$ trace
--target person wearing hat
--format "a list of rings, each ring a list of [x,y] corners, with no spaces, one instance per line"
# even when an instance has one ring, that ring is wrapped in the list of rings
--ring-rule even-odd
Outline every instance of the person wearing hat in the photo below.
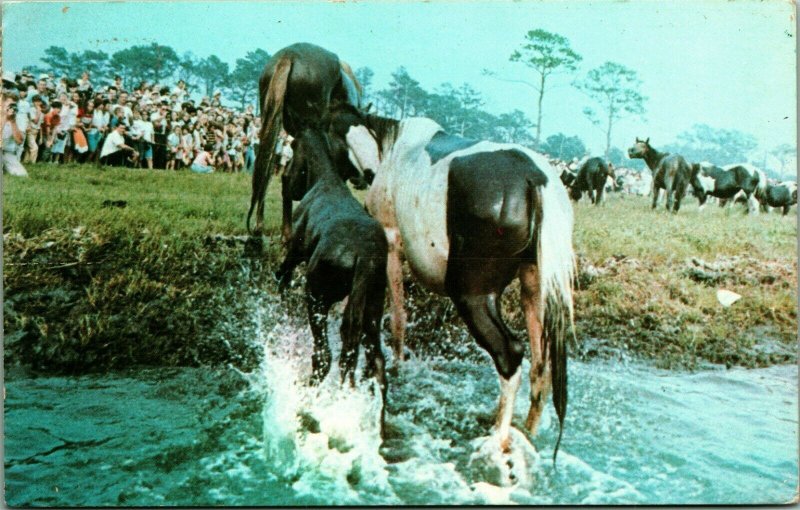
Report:
[[[124,166],[125,162],[125,156],[126,152],[131,152],[134,158],[138,158],[139,154],[134,148],[126,144],[124,135],[126,128],[125,123],[119,123],[107,136],[103,144],[100,155],[100,162],[102,165],[115,166]]]
[[[25,139],[29,123],[31,111],[31,105],[27,98],[28,92],[27,85],[20,84],[18,87],[18,94],[16,120],[17,127],[23,134],[23,140],[18,147],[17,157],[22,160],[24,149],[25,151]]]
[[[13,98],[7,97],[4,102],[5,103],[4,114],[4,124],[2,134],[2,149],[3,153],[2,158],[4,170],[12,175],[19,176],[28,176],[27,171],[20,161],[18,155],[18,149],[24,140],[23,132],[17,127],[17,108]]]

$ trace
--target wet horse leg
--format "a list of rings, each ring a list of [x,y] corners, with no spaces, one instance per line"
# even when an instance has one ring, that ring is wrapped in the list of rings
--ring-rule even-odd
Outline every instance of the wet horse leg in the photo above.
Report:
[[[331,304],[322,299],[320,296],[315,296],[307,289],[306,296],[309,322],[314,340],[314,346],[312,356],[312,369],[311,384],[316,385],[323,381],[329,372],[332,358],[327,335],[327,317]]]
[[[382,287],[379,293],[377,292],[368,300],[364,320],[364,341],[366,365],[364,372],[364,378],[374,377],[379,385],[382,396],[381,419],[381,436],[383,437],[387,391],[388,386],[385,371],[385,360],[380,341],[380,324],[383,311],[384,291]]]
[[[386,233],[388,244],[387,275],[390,294],[391,328],[393,339],[393,348],[394,356],[397,361],[404,361],[404,338],[407,318],[404,306],[404,296],[401,251],[399,232],[395,229],[386,229]]]
[[[449,295],[455,304],[460,316],[464,319],[471,333],[482,348],[487,350],[492,357],[499,375],[501,392],[495,424],[495,429],[498,435],[502,449],[507,451],[510,441],[510,428],[516,394],[521,383],[521,372],[520,367],[524,350],[523,343],[512,334],[503,321],[500,312],[500,292],[481,295]]]
[[[543,306],[538,268],[533,264],[525,264],[520,268],[519,275],[521,290],[521,303],[529,337],[531,353],[530,382],[530,395],[531,403],[526,422],[526,427],[534,437],[537,431],[543,408],[551,388],[551,376],[548,363],[549,359],[542,343],[542,334]]]

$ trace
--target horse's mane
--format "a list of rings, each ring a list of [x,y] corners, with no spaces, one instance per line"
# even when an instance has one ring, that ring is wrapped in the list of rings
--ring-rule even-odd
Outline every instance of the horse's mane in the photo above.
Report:
[[[368,128],[373,131],[382,151],[384,151],[393,146],[399,133],[399,127],[400,121],[394,119],[368,114],[365,117]]]

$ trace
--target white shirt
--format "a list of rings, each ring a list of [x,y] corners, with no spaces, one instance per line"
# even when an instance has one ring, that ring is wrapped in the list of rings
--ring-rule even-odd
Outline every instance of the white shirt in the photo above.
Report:
[[[105,127],[109,124],[110,120],[110,115],[107,111],[95,110],[93,113],[92,125],[97,129],[101,129]]]
[[[150,143],[154,143],[154,126],[152,122],[148,121],[142,120],[140,126],[142,134],[142,140]]]
[[[32,107],[28,101],[24,99],[17,100],[17,107],[16,122],[18,127],[20,131],[25,132],[28,126]]]
[[[101,152],[100,156],[101,158],[114,153],[122,149],[121,147],[124,143],[124,136],[116,130],[114,130],[106,136]]]
[[[17,151],[18,145],[16,141],[13,136],[13,129],[11,125],[11,122],[7,121],[4,125],[2,133],[3,137],[3,152],[8,152],[13,153]]]

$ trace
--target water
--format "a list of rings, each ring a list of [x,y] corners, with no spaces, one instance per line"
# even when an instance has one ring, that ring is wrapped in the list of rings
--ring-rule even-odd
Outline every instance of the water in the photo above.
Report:
[[[379,437],[379,398],[368,380],[353,390],[340,388],[336,368],[319,389],[307,388],[309,333],[301,321],[283,318],[275,324],[276,307],[262,305],[263,324],[257,340],[265,349],[264,362],[255,373],[243,374],[233,369],[147,369],[98,376],[33,378],[21,373],[6,373],[5,430],[6,503],[13,506],[210,505],[438,504],[783,503],[796,498],[798,483],[798,434],[797,367],[781,366],[756,370],[712,370],[694,373],[664,371],[619,360],[570,362],[570,405],[556,470],[550,462],[558,424],[549,403],[539,435],[530,443],[523,434],[515,432],[510,454],[498,459],[488,434],[497,395],[497,378],[489,362],[412,358],[391,375],[385,441]],[[521,427],[528,407],[525,381],[515,409],[515,424]],[[516,475],[516,484],[509,485],[509,471]]]

